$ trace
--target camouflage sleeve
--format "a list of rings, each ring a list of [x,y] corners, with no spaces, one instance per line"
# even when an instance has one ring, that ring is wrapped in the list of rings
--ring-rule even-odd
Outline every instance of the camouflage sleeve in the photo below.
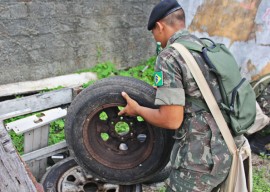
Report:
[[[157,105],[179,105],[184,106],[185,104],[185,93],[183,88],[181,72],[181,69],[179,64],[175,58],[176,57],[178,53],[174,50],[169,48],[161,52],[158,57],[156,61],[155,70],[155,84],[158,86],[156,94],[155,103]],[[160,79],[157,74],[160,74]]]

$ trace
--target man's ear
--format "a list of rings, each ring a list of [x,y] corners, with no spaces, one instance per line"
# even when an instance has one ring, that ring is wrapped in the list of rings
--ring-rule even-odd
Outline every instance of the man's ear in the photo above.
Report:
[[[163,23],[158,21],[157,23],[156,21],[156,27],[159,32],[161,32],[165,29],[164,28],[163,24],[164,25]]]

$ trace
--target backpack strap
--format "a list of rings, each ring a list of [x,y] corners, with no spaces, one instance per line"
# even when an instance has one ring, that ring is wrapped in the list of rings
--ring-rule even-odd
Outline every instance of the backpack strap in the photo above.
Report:
[[[250,147],[247,140],[245,141],[244,146],[238,149],[235,143],[229,128],[214,97],[202,73],[196,61],[189,51],[182,45],[178,43],[173,43],[175,44],[170,45],[175,48],[179,52],[185,61],[199,87],[206,102],[215,120],[229,150],[233,157],[231,166],[229,174],[223,186],[225,188],[221,188],[221,191],[231,192],[242,191],[252,191],[252,177],[251,168],[252,170],[251,164],[250,153]],[[243,159],[243,154],[247,154],[249,158],[249,169],[247,170],[244,168]],[[246,170],[248,172],[249,176],[248,180],[245,174]]]
[[[229,128],[216,101],[213,95],[197,63],[189,51],[184,46],[179,43],[175,43],[170,46],[175,48],[181,55],[185,61],[193,76],[198,85],[207,104],[217,124],[231,154],[235,154],[237,152],[237,148]]]
[[[210,66],[210,70],[217,74],[218,74],[216,69],[214,65],[212,63],[207,54],[208,51],[212,52],[216,52],[220,51],[221,47],[221,44],[216,44],[211,40],[206,38],[197,39],[203,44],[199,44],[191,41],[183,40],[179,40],[178,43],[180,43],[186,47],[187,49],[201,53],[202,53],[207,62]]]
[[[200,44],[185,40],[181,40],[177,42],[180,43],[189,49],[195,51],[203,53],[201,52],[203,52],[203,48],[205,47],[204,45],[200,45]]]
[[[219,51],[222,44],[217,44],[210,39],[206,38],[200,38],[193,37],[196,38],[201,44],[196,43],[191,41],[186,40],[182,40],[182,39],[176,42],[180,43],[190,50],[191,50],[203,53],[203,50],[206,49],[211,52],[215,52]]]

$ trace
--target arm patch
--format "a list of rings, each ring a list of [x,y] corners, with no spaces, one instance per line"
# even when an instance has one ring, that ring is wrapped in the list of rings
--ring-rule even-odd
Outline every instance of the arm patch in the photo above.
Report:
[[[154,80],[155,86],[159,87],[163,85],[163,72],[161,71],[157,72],[155,72],[154,75]]]

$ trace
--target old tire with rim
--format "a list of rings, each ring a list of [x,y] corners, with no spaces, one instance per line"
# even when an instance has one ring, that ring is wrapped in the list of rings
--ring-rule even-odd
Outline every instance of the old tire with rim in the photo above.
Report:
[[[101,181],[94,177],[90,174],[85,172],[75,161],[72,157],[68,157],[52,166],[44,175],[41,180],[43,187],[45,192],[63,192],[65,191],[96,192],[142,192],[142,186],[139,184],[127,186],[113,184],[105,183]]]
[[[155,89],[151,86],[144,82],[134,78],[117,76],[100,80],[77,95],[69,107],[65,125],[65,130],[66,140],[71,154],[75,159],[79,165],[105,182],[109,182],[121,184],[131,184],[140,183],[147,180],[153,175],[164,168],[168,162],[173,142],[171,131],[159,128],[149,124],[142,119],[137,117],[118,116],[119,108],[125,106],[126,102],[121,95],[122,90],[127,92],[131,98],[135,99],[139,104],[147,107],[156,108],[154,104],[155,93]],[[124,132],[118,131],[124,127]]]

